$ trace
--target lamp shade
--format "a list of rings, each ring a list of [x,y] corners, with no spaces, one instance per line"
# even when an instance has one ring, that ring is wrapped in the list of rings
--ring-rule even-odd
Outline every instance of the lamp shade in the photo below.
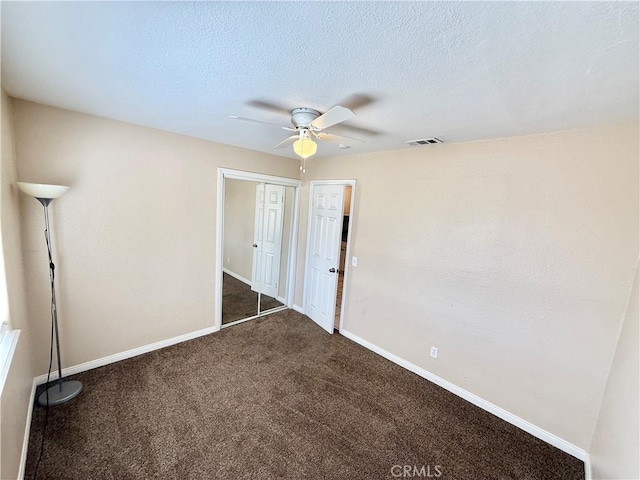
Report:
[[[317,144],[307,137],[302,138],[297,140],[293,145],[294,152],[301,157],[305,159],[315,154],[317,150]]]
[[[18,188],[25,193],[36,198],[51,199],[56,199],[63,195],[69,188],[69,186],[44,184],[21,182],[17,182]]]

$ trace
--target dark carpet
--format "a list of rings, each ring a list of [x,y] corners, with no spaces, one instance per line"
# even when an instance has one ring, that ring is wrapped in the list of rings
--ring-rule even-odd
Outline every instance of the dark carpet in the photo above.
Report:
[[[258,296],[257,292],[252,291],[250,286],[226,273],[223,273],[222,323],[225,324],[258,315]],[[283,306],[283,304],[272,297],[265,295],[261,295],[260,308],[261,312],[274,308]]]
[[[37,478],[46,479],[373,479],[398,478],[408,467],[414,478],[473,479],[584,479],[583,463],[471,404],[341,336],[327,334],[307,318],[290,309],[187,342],[73,376],[84,383],[85,392],[67,404],[50,408],[43,455]],[[36,407],[33,415],[26,478],[32,478],[39,452],[45,409]]]

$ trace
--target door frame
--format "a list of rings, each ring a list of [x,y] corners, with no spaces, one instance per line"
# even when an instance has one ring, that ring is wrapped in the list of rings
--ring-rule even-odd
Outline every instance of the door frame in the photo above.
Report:
[[[299,218],[300,189],[301,180],[289,178],[219,167],[217,173],[216,243],[215,268],[215,294],[214,317],[214,332],[222,329],[222,292],[223,270],[224,209],[225,187],[225,179],[232,179],[270,183],[294,188],[295,194],[293,202],[292,223],[290,235],[286,296],[284,304],[291,309],[293,303],[296,265]]]
[[[307,269],[310,264],[309,260],[311,236],[313,197],[314,186],[319,185],[341,185],[345,187],[351,186],[351,199],[349,217],[345,265],[345,270],[343,282],[343,287],[339,326],[339,332],[342,332],[344,320],[345,308],[348,292],[347,288],[349,275],[351,266],[351,243],[353,228],[356,192],[356,179],[342,179],[340,180],[313,180],[309,182],[309,195],[307,221],[307,235],[305,260],[304,279],[303,300],[302,311],[306,316],[307,308],[308,288],[307,273]]]

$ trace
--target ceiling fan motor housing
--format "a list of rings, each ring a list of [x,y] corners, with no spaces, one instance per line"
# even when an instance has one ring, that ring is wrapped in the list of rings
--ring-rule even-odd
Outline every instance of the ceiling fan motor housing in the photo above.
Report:
[[[305,127],[309,127],[314,120],[320,116],[320,112],[316,110],[309,108],[303,107],[301,108],[296,108],[291,111],[291,121],[294,127],[298,128]]]

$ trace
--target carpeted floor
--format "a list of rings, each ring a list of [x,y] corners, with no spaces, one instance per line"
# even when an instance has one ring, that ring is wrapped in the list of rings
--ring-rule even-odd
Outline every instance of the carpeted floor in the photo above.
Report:
[[[223,272],[222,323],[225,324],[257,315],[258,303],[258,296],[257,292],[252,291],[250,286]],[[270,309],[283,306],[283,304],[272,297],[265,295],[261,295],[261,304],[260,311],[263,312]]]
[[[583,463],[341,336],[328,334],[308,319],[290,309],[210,335],[74,376],[85,384],[84,392],[66,405],[51,407],[43,457],[38,472],[38,479],[331,479],[396,479],[407,465],[416,478],[462,479],[584,479]],[[45,409],[36,408],[33,415],[26,478],[32,478],[39,451]]]

